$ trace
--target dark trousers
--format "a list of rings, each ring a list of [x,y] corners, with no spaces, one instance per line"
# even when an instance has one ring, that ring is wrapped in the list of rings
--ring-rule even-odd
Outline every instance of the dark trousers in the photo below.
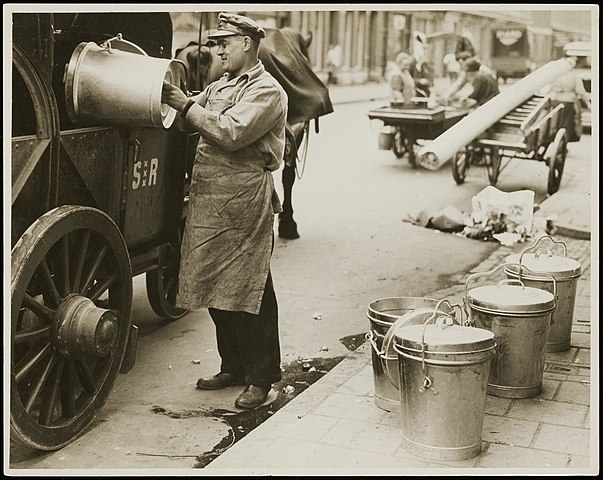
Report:
[[[247,384],[260,385],[267,385],[277,382],[281,379],[280,360],[281,362],[278,326],[278,306],[271,276],[269,272],[262,300],[259,314],[255,315],[245,312],[233,312],[209,308],[209,313],[215,323],[218,350],[222,360],[221,367],[221,372],[244,376]]]

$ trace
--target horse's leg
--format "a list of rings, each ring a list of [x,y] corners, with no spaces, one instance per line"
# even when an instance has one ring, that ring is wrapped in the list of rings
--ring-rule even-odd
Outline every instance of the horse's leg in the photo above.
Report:
[[[291,200],[292,190],[296,175],[295,170],[295,166],[284,164],[282,175],[284,198],[282,206],[283,210],[279,215],[279,225],[278,227],[279,237],[287,239],[295,239],[299,238],[299,234],[297,230],[297,225],[293,218],[293,210]]]

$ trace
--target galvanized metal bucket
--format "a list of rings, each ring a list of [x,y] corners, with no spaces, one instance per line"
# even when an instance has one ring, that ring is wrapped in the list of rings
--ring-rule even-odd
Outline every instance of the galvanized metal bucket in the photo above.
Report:
[[[100,46],[93,42],[84,42],[79,44],[74,51],[66,69],[64,78],[66,107],[68,115],[72,122],[82,125],[113,125],[170,128],[176,117],[176,110],[161,102],[161,93],[164,80],[178,85],[179,69],[176,62],[168,59],[156,58],[112,47],[109,41]]]
[[[579,262],[567,257],[567,247],[564,242],[556,241],[551,236],[545,235],[540,238],[531,246],[525,249],[522,253],[508,256],[505,262],[523,264],[538,275],[532,275],[525,273],[521,274],[519,267],[508,267],[504,269],[508,278],[517,279],[521,276],[524,285],[544,290],[553,293],[553,284],[549,279],[538,274],[546,273],[552,275],[556,281],[557,290],[556,307],[552,316],[547,345],[547,352],[557,352],[569,350],[571,343],[571,335],[578,280],[581,275],[581,266]],[[526,252],[534,250],[543,239],[550,239],[553,244],[563,245],[563,256],[554,255],[550,249],[541,249],[531,253]]]
[[[391,150],[394,140],[394,130],[389,127],[385,127],[379,134],[379,150]]]
[[[432,315],[425,325],[413,325],[400,328],[395,335],[394,346],[398,356],[400,383],[400,423],[403,448],[416,455],[432,459],[450,461],[463,460],[477,456],[481,451],[481,438],[490,365],[494,355],[496,345],[493,332],[484,329],[455,325],[451,317]]]
[[[552,313],[555,307],[556,285],[554,277],[546,274],[538,274],[553,281],[553,293],[531,287],[526,287],[521,280],[505,279],[494,285],[481,286],[468,291],[469,282],[479,276],[490,275],[501,268],[520,267],[520,264],[502,264],[488,272],[477,273],[469,276],[465,287],[465,302],[468,307],[471,323],[478,327],[493,331],[498,346],[491,368],[488,386],[488,393],[496,396],[510,398],[529,398],[541,393],[547,340]],[[524,265],[521,271],[533,274]]]
[[[430,314],[438,302],[434,299],[417,297],[391,297],[373,301],[369,304],[367,312],[371,330],[367,333],[366,337],[372,345],[372,360],[374,387],[374,404],[385,411],[398,412],[400,401],[398,387],[397,361],[391,340],[393,338],[392,334],[397,328],[406,324],[424,323],[424,316]]]

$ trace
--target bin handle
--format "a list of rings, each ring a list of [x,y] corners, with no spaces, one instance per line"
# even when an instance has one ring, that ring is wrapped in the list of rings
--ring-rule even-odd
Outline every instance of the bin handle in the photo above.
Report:
[[[100,44],[100,47],[106,49],[109,53],[113,53],[113,50],[111,46],[111,42],[115,40],[123,41],[123,37],[122,33],[117,33],[117,35],[116,36],[106,40]]]
[[[453,325],[455,319],[449,314],[444,314],[436,319],[436,315],[439,311],[439,308],[442,303],[447,303],[455,313],[456,311],[456,307],[462,308],[460,305],[452,305],[446,298],[439,301],[431,315],[424,323],[421,340],[421,357],[423,378],[422,385],[418,391],[422,393],[429,388],[435,396],[439,393],[433,388],[433,382],[428,372],[428,369],[425,357],[426,346],[425,341],[425,333],[428,324],[435,320],[436,323],[440,322],[441,328],[445,328],[449,325]]]
[[[552,257],[553,255],[551,250],[547,249],[548,250],[537,250],[535,254],[535,258],[538,259],[544,252],[548,257]]]
[[[510,284],[515,283],[520,285],[523,287],[524,287],[524,283],[519,279],[503,279],[497,283],[497,287],[499,287],[505,284]]]
[[[468,285],[470,280],[480,276],[484,276],[492,274],[501,268],[513,266],[518,267],[517,276],[518,274],[518,279],[521,283],[522,270],[534,276],[541,276],[550,278],[553,283],[554,306],[556,306],[558,297],[557,294],[557,283],[555,278],[553,275],[543,272],[534,272],[524,265],[520,263],[502,263],[490,271],[484,272],[478,272],[471,275],[467,278],[465,285],[465,294],[464,303],[468,311],[471,311],[468,307]],[[504,280],[499,282],[498,286],[500,286]]]
[[[371,345],[373,349],[379,357],[383,357],[386,353],[382,350],[379,350],[377,345],[375,341],[373,331],[370,331],[365,334],[365,338]]]
[[[550,240],[554,244],[561,244],[563,247],[563,252],[564,250],[563,256],[566,257],[567,255],[567,246],[564,242],[555,240],[549,235],[544,235],[537,239],[535,243],[523,250],[521,254],[519,259],[519,263],[522,263],[523,255],[527,252],[533,249],[545,238]],[[549,249],[547,250],[549,256],[553,256]],[[540,253],[536,252],[536,257],[538,257]]]

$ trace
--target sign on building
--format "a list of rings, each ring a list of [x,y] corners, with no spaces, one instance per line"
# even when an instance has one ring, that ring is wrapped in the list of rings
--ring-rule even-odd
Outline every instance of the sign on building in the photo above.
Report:
[[[406,23],[406,17],[403,15],[394,15],[393,18],[393,28],[396,30],[400,31],[405,29]]]

